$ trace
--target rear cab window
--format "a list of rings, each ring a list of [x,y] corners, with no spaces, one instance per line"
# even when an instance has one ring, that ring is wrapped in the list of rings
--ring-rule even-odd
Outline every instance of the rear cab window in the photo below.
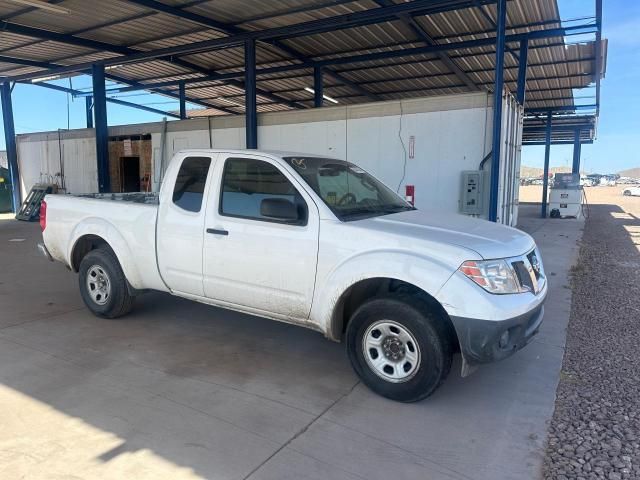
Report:
[[[211,163],[211,158],[207,157],[186,157],[183,161],[178,172],[172,197],[173,203],[181,209],[191,212],[200,212],[202,206],[207,177]]]

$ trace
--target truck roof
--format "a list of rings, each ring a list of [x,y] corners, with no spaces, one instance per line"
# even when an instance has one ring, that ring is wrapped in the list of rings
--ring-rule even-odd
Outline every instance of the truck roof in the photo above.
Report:
[[[243,149],[221,148],[191,148],[179,150],[177,153],[228,153],[241,155],[249,153],[258,154],[264,154],[277,157],[302,156],[306,157],[327,158],[334,158],[330,156],[310,153],[279,150],[257,149]]]

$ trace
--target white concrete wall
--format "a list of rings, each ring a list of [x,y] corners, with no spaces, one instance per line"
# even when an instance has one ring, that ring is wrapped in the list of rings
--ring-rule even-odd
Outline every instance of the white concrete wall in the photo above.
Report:
[[[7,168],[8,168],[8,163],[6,151],[0,151],[0,167]]]
[[[22,141],[19,135],[17,144],[22,193],[24,198],[36,183],[56,183],[60,188],[65,187],[67,192],[74,193],[96,192],[98,187],[97,182],[97,168],[95,142],[94,137],[90,135],[83,138],[66,138],[62,132],[59,139],[57,132],[52,132],[30,141]]]
[[[485,92],[465,94],[264,114],[259,115],[258,142],[260,149],[320,154],[351,161],[363,167],[404,196],[404,185],[414,185],[416,206],[450,212],[460,212],[461,171],[478,169],[480,162],[491,150],[492,116],[491,95]],[[151,133],[152,139],[154,172],[153,178],[154,190],[159,187],[163,162],[166,167],[173,153],[186,148],[245,148],[244,117],[230,117],[218,117],[115,127],[110,128],[110,135],[135,135]],[[505,223],[514,224],[517,217],[517,182],[521,143],[522,111],[511,96],[506,94],[503,121],[499,217]],[[92,129],[61,133],[67,191],[74,193],[97,191],[95,145]],[[41,173],[55,176],[60,169],[60,157],[57,133],[18,135],[19,156],[24,192],[39,180]],[[488,188],[485,192],[485,213],[489,195]],[[490,161],[485,166],[488,180]],[[412,139],[414,145],[412,159],[410,153]]]

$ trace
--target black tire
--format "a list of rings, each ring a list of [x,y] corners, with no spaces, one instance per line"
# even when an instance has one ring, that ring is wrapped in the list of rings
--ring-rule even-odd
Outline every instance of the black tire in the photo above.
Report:
[[[115,255],[109,248],[101,248],[92,250],[82,259],[79,269],[79,285],[82,298],[85,304],[97,317],[113,319],[124,315],[132,310],[134,297],[129,292],[127,280]],[[87,281],[87,277],[95,274],[97,269],[100,273],[101,278],[107,277],[109,285],[108,294],[101,296],[97,293],[97,299],[92,296],[92,290]]]
[[[427,303],[415,295],[404,294],[375,298],[367,301],[353,314],[347,326],[346,342],[349,358],[356,373],[365,384],[376,393],[392,400],[403,402],[413,402],[421,400],[432,394],[446,378],[450,370],[452,361],[452,340],[449,335],[445,322]],[[408,378],[395,382],[381,377],[385,372],[377,372],[365,355],[364,337],[370,333],[375,336],[377,326],[385,319],[401,326],[414,338],[418,348],[417,369]],[[404,353],[412,349],[409,341],[405,346]],[[405,363],[402,368],[414,368],[409,363]],[[385,364],[383,370],[390,366]],[[405,361],[404,355],[400,362]],[[388,354],[394,354],[388,349]],[[368,358],[372,358],[371,351]]]
[[[623,190],[623,195],[626,196],[631,196],[631,192],[627,190],[625,190],[624,192]]]

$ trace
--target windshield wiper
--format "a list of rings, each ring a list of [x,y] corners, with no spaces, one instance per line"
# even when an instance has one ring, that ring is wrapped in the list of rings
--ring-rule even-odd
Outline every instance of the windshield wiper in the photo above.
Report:
[[[380,211],[383,213],[398,213],[402,211],[407,211],[416,210],[416,208],[411,206],[405,205],[387,205],[389,206],[385,206],[379,207],[378,211]]]

